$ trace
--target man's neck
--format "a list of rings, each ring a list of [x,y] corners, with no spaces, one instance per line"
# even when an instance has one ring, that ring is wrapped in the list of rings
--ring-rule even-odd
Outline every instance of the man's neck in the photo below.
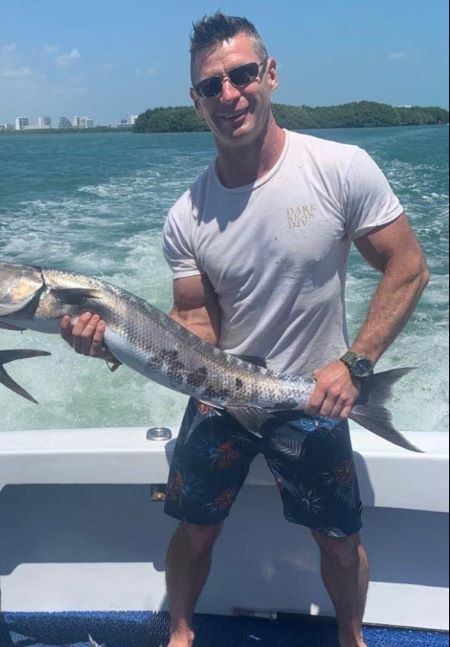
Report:
[[[286,134],[284,130],[278,126],[272,117],[267,130],[260,139],[252,142],[248,145],[224,147],[220,145],[217,146],[219,154],[216,163],[216,170],[223,185],[228,188],[234,188],[247,185],[262,177],[272,169],[280,157],[284,146]]]

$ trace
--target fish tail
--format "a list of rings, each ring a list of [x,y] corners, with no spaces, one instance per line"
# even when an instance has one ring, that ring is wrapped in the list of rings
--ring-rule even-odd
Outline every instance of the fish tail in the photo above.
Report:
[[[401,368],[386,371],[361,379],[361,392],[357,402],[352,409],[349,417],[356,422],[384,439],[403,448],[417,452],[423,452],[405,438],[393,425],[391,413],[385,406],[391,396],[392,387],[397,381],[410,372],[414,368]]]
[[[25,349],[20,349],[16,350],[12,350],[0,351],[0,383],[13,391],[17,394],[38,405],[38,402],[24,389],[11,378],[3,367],[4,364],[17,360],[41,356],[46,356],[50,355],[50,352]]]

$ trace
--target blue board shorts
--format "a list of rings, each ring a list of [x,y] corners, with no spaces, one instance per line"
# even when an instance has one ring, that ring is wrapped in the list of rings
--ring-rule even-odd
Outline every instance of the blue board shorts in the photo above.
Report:
[[[216,410],[191,398],[186,411],[172,461],[167,489],[165,511],[167,515],[192,524],[213,525],[222,523],[228,516],[232,506],[248,474],[251,463],[258,453],[263,454],[279,489],[286,519],[290,522],[303,525],[334,537],[345,537],[356,533],[362,528],[361,517],[362,507],[354,464],[348,422],[325,417],[313,417],[298,411],[277,413],[266,422],[262,429],[262,439],[244,429],[229,413]]]

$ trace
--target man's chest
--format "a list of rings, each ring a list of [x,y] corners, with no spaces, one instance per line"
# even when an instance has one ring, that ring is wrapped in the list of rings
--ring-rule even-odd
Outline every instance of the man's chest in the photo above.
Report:
[[[294,189],[288,186],[280,190],[255,192],[249,200],[225,200],[220,204],[206,205],[207,216],[199,219],[195,234],[196,254],[201,266],[217,289],[235,289],[270,273],[279,273],[280,280],[286,275],[297,275],[300,281],[307,274],[312,274],[324,263],[337,264],[345,232],[338,204],[328,197],[324,200],[320,193],[310,188]]]

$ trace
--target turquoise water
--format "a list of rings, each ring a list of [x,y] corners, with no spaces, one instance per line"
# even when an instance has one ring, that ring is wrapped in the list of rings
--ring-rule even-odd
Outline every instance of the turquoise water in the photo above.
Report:
[[[103,277],[141,296],[166,311],[171,305],[171,278],[160,251],[162,222],[170,206],[215,156],[210,134],[144,134],[21,135],[0,137],[0,259],[70,269]],[[307,133],[362,146],[379,162],[408,212],[425,251],[432,274],[430,285],[407,327],[382,359],[380,368],[405,365],[419,367],[398,387],[393,404],[396,423],[404,430],[447,430],[448,394],[448,129],[444,127],[320,130]],[[0,348],[28,347],[52,351],[52,357],[18,363],[9,369],[12,375],[40,401],[39,408],[0,388],[0,431],[6,430],[98,426],[178,424],[186,399],[145,380],[125,367],[111,375],[103,362],[78,357],[58,338],[27,332],[20,334],[0,330]],[[354,333],[363,320],[369,294],[374,290],[378,276],[354,252],[351,257],[347,293],[350,331]]]

